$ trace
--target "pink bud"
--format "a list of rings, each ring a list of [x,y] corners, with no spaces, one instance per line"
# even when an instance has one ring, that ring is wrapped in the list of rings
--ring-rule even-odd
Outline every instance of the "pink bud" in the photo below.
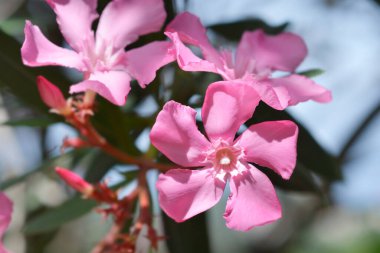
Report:
[[[53,84],[45,78],[42,76],[38,76],[37,79],[37,84],[41,98],[46,105],[60,113],[64,113],[68,109],[66,101],[61,91]]]
[[[70,186],[74,189],[80,192],[84,195],[88,197],[91,196],[94,190],[94,187],[89,183],[83,179],[78,175],[69,170],[63,168],[57,167],[55,169],[58,175]]]
[[[8,252],[2,245],[2,241],[1,243],[2,238],[10,223],[13,210],[13,204],[12,202],[4,193],[0,192],[0,252]]]

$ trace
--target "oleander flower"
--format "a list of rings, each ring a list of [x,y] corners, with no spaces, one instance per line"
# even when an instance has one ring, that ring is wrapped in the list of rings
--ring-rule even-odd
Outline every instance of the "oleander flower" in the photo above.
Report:
[[[13,209],[13,205],[12,203],[4,193],[0,192],[0,253],[8,253],[8,252],[4,247],[2,243],[2,238],[10,223]]]
[[[275,36],[266,35],[262,30],[244,33],[235,53],[230,50],[216,50],[209,41],[206,34],[206,30],[202,25],[199,18],[187,12],[180,14],[167,26],[165,34],[172,40],[176,49],[176,55],[178,64],[184,71],[203,71],[216,73],[222,76],[223,80],[242,80],[253,85],[263,101],[275,109],[282,110],[288,106],[309,100],[325,103],[331,101],[331,92],[306,77],[294,73],[295,69],[303,60],[307,54],[307,49],[303,39],[293,33],[285,32]],[[189,44],[200,49],[203,57],[203,59],[195,55],[185,44]],[[274,78],[271,74],[277,70],[290,73],[285,76]]]
[[[29,66],[38,66],[57,65],[76,69],[83,72],[85,80],[71,86],[70,93],[92,90],[117,105],[123,105],[130,90],[130,82],[134,77],[143,88],[155,78],[155,72],[164,65],[174,60],[174,56],[170,53],[171,49],[171,43],[166,41],[156,41],[139,48],[130,50],[126,52],[124,48],[138,39],[139,36],[160,30],[166,16],[163,0],[113,0],[105,8],[100,18],[96,33],[91,28],[92,22],[99,16],[96,12],[97,0],[46,0],[57,16],[57,22],[66,42],[70,45],[71,49],[62,48],[49,41],[42,33],[38,26],[33,25],[30,21],[26,21],[25,30],[25,39],[21,51],[23,63]]]
[[[246,231],[256,226],[263,225],[281,218],[281,207],[272,184],[265,174],[256,168],[254,164],[271,168],[285,179],[289,179],[295,166],[296,160],[296,143],[298,132],[296,124],[290,121],[275,121],[259,123],[251,126],[242,133],[239,137],[235,138],[237,132],[244,122],[250,119],[260,99],[253,86],[243,82],[222,81],[211,84],[207,89],[201,115],[206,135],[202,135],[196,125],[196,111],[189,107],[170,100],[159,114],[150,134],[150,138],[153,145],[173,162],[184,168],[172,169],[159,176],[157,184],[160,205],[165,212],[177,222],[182,222],[214,206],[220,199],[229,180],[230,193],[224,216],[227,227],[232,229]]]

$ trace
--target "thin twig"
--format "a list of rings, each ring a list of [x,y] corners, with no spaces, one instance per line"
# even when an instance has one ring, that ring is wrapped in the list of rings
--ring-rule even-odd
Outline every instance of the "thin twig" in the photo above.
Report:
[[[372,121],[376,118],[377,114],[380,113],[380,102],[371,112],[359,126],[356,130],[343,147],[338,157],[338,161],[342,164],[345,160],[349,151],[351,148],[367,129]]]

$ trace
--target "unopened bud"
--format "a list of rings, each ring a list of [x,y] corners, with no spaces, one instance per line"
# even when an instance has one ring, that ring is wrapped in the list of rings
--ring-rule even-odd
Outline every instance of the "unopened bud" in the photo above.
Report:
[[[45,78],[42,76],[38,76],[37,79],[37,84],[40,95],[44,103],[48,106],[55,112],[64,115],[68,114],[70,111],[70,109],[66,102],[66,101],[61,91],[53,84]]]
[[[63,168],[57,167],[56,166],[56,171],[59,176],[70,186],[74,189],[81,193],[85,196],[88,197],[92,195],[94,191],[94,186],[89,183],[83,179],[83,178],[69,170]]]

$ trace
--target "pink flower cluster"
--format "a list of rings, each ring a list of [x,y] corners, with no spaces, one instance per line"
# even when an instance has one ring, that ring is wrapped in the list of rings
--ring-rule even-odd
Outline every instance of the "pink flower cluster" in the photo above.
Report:
[[[96,12],[97,0],[46,0],[57,16],[57,22],[69,48],[59,47],[48,40],[38,27],[26,20],[25,39],[21,49],[22,59],[25,65],[32,66],[58,65],[75,69],[83,73],[83,80],[71,86],[70,93],[93,91],[117,105],[123,105],[130,90],[130,81],[135,78],[143,88],[153,80],[158,69],[175,60],[182,70],[212,72],[221,76],[224,80],[210,84],[205,94],[201,117],[205,131],[203,135],[196,126],[196,110],[173,101],[167,102],[159,114],[150,134],[152,144],[178,166],[159,176],[157,184],[160,205],[169,216],[180,223],[214,206],[221,198],[225,189],[230,192],[224,216],[227,226],[232,229],[246,231],[254,227],[274,221],[281,217],[281,206],[271,182],[255,165],[268,167],[285,179],[289,179],[296,164],[298,127],[292,121],[275,121],[259,123],[240,131],[245,122],[251,118],[261,100],[275,109],[282,110],[292,105],[309,100],[325,103],[331,101],[331,93],[311,80],[295,73],[295,69],[303,61],[308,51],[300,36],[287,32],[274,36],[268,36],[262,30],[245,32],[235,51],[214,49],[207,37],[206,31],[197,17],[187,12],[178,15],[166,28],[165,33],[170,40],[153,42],[139,48],[125,51],[125,47],[136,41],[139,36],[160,30],[166,17],[163,0],[113,0],[105,8],[99,19],[96,32],[92,30],[92,22],[99,17]],[[40,76],[38,85],[43,101],[57,113],[64,115],[70,111],[69,105],[58,88]],[[0,238],[8,226],[12,207],[10,201],[0,192]],[[200,49],[201,57],[197,56],[186,44]],[[283,77],[273,77],[275,71],[287,72]],[[83,184],[75,178],[75,187],[82,190]],[[6,252],[0,243],[0,253]]]

